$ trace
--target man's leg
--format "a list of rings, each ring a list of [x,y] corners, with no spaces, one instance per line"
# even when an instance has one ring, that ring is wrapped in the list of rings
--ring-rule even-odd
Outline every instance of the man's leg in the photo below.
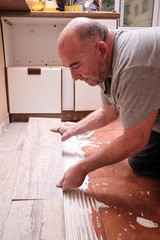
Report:
[[[147,147],[145,148],[137,154],[129,158],[128,161],[132,169],[137,173],[145,175],[158,176],[160,176],[160,133],[153,131],[152,130],[149,142]]]

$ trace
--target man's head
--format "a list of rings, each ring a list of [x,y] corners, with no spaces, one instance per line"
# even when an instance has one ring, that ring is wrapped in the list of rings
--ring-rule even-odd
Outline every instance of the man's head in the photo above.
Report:
[[[108,75],[110,70],[110,66],[108,66],[108,47],[106,43],[108,38],[108,29],[104,26],[100,24],[96,21],[86,18],[76,18],[69,23],[64,29],[61,33],[58,39],[58,51],[62,62],[65,67],[69,67],[74,81],[79,79],[87,83],[92,86],[98,85],[103,82]]]

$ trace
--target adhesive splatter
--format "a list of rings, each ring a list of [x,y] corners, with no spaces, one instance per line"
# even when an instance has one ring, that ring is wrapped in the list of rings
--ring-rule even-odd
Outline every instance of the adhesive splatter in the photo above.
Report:
[[[142,226],[144,227],[151,228],[157,228],[158,226],[158,224],[153,222],[154,221],[150,220],[140,217],[137,217],[136,221]]]

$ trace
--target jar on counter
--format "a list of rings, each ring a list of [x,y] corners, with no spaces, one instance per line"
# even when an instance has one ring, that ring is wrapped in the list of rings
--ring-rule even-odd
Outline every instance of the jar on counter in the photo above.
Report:
[[[46,5],[46,0],[27,0],[29,5],[33,11],[43,11]]]

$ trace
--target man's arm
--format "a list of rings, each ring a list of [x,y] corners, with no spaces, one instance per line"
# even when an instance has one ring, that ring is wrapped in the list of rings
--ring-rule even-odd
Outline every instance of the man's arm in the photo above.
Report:
[[[90,172],[101,167],[116,163],[121,161],[137,153],[145,147],[148,143],[153,125],[155,121],[157,115],[157,111],[156,111],[140,123],[133,127],[124,131],[123,135],[122,135],[116,139],[111,143],[106,145],[102,150],[94,154],[79,162],[75,165],[68,169],[64,176],[61,180],[59,184],[60,185],[62,186],[64,190],[66,190],[78,187],[82,184],[84,180],[86,175]]]
[[[62,135],[62,141],[64,141],[73,136],[84,133],[85,132],[97,129],[107,125],[108,124],[117,119],[119,115],[118,113],[112,105],[103,105],[103,106],[93,112],[83,119],[78,122],[74,125],[69,127],[70,126],[65,126],[61,125],[60,127],[56,128],[52,128],[51,131],[57,131],[61,133]]]

